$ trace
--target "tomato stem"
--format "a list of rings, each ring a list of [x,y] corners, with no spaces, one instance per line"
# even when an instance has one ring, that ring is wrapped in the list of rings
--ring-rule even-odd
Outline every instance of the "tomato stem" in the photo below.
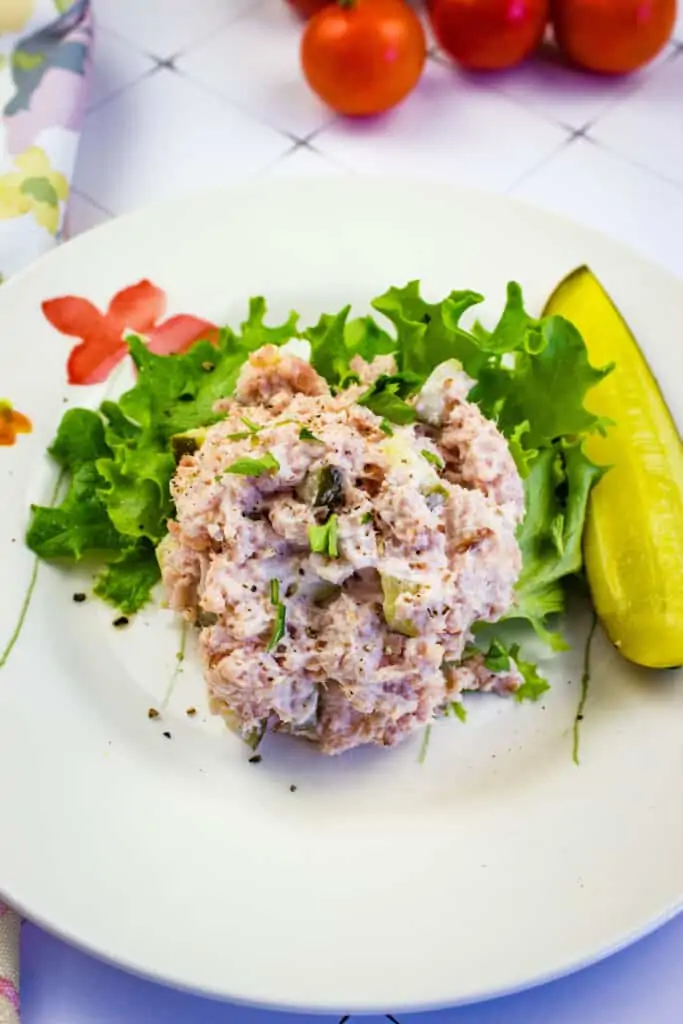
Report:
[[[356,4],[356,0],[337,0],[337,5],[344,9],[352,9]]]

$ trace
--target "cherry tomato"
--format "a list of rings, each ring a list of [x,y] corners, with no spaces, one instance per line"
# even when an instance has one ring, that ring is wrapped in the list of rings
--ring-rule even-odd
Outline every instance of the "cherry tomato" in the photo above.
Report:
[[[548,19],[548,0],[431,0],[427,8],[439,46],[464,67],[473,70],[500,70],[516,65],[532,53],[541,41]]]
[[[320,98],[339,113],[351,116],[366,116],[384,112],[404,99],[419,81],[426,58],[426,37],[419,18],[404,0],[337,0],[312,18],[304,29],[301,47],[301,58],[304,74],[310,86]]]
[[[328,5],[332,0],[285,0],[303,19],[308,19]]]
[[[664,46],[672,34],[676,13],[676,0],[552,0],[552,15],[557,43],[567,58],[579,66],[592,71],[607,74],[621,74],[630,72],[649,62]]]

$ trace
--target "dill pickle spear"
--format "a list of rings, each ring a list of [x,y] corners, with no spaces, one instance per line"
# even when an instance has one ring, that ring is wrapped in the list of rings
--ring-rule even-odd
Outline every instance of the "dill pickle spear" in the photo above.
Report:
[[[683,665],[683,450],[680,434],[637,342],[601,284],[587,267],[580,267],[561,282],[543,310],[546,315],[560,315],[573,322],[583,335],[592,364],[599,367],[614,361],[615,370],[588,393],[586,405],[592,412],[614,421],[605,438],[596,435],[586,442],[586,452],[595,462],[612,467],[594,489],[589,504],[584,539],[585,568],[596,612],[612,642],[628,660],[649,668],[667,668]]]

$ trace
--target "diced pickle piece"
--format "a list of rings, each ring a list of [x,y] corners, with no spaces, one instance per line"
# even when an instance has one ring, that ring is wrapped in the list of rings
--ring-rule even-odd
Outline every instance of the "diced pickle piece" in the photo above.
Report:
[[[171,436],[171,448],[176,464],[178,464],[183,456],[194,454],[202,445],[206,436],[206,430],[200,428]]]
[[[405,614],[405,610],[397,611],[397,603],[400,597],[407,593],[416,594],[419,589],[419,585],[389,575],[381,574],[381,583],[384,597],[383,604],[384,617],[390,629],[406,636],[413,637],[418,635],[418,631],[414,623]]]

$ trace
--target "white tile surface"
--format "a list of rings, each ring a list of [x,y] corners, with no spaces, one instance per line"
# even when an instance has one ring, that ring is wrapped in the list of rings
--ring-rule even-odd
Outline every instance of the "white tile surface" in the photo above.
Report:
[[[89,199],[72,190],[70,194],[67,209],[64,234],[67,238],[71,238],[101,224],[111,218],[111,214],[96,205]]]
[[[313,149],[306,146],[298,146],[279,160],[266,172],[269,177],[313,176],[340,173],[350,173],[347,168],[326,158]]]
[[[514,190],[513,194],[598,229],[630,245],[674,272],[683,275],[683,189],[656,178],[640,167],[626,163],[610,152],[591,142],[577,139],[526,179]]]
[[[555,123],[561,123],[577,130],[594,122],[617,102],[639,89],[657,67],[674,53],[674,47],[669,45],[657,60],[637,74],[625,77],[607,77],[594,75],[571,67],[564,63],[551,47],[523,65],[510,71],[493,76],[491,81],[507,95]]]
[[[177,73],[161,69],[125,90],[86,118],[74,183],[78,190],[114,213],[120,213],[148,202],[209,185],[244,179],[262,170],[292,147],[289,140],[274,130],[257,122],[224,102],[220,97],[184,79]]]
[[[375,174],[413,175],[464,182],[499,191],[509,188],[523,175],[561,146],[568,134],[558,126],[554,126],[499,93],[484,80],[467,78],[456,70],[431,61],[417,90],[400,106],[382,118],[353,122],[340,120],[322,131],[315,139],[316,149],[354,170]]]
[[[96,22],[135,43],[138,48],[159,58],[167,58],[185,50],[206,37],[248,8],[255,0],[92,0]]]
[[[93,109],[150,71],[155,67],[155,63],[151,58],[134,48],[131,44],[105,29],[99,28],[95,36],[93,68],[87,104],[88,111]]]
[[[178,66],[191,77],[217,91],[235,103],[244,106],[265,122],[302,139],[330,121],[333,115],[309,89],[301,73],[299,51],[302,24],[287,7],[283,0],[265,0],[212,36],[210,40],[193,49],[179,60]]]
[[[655,70],[639,90],[632,95],[627,102],[618,105],[601,119],[592,131],[593,136],[615,151],[671,179],[683,183],[683,51]]]

